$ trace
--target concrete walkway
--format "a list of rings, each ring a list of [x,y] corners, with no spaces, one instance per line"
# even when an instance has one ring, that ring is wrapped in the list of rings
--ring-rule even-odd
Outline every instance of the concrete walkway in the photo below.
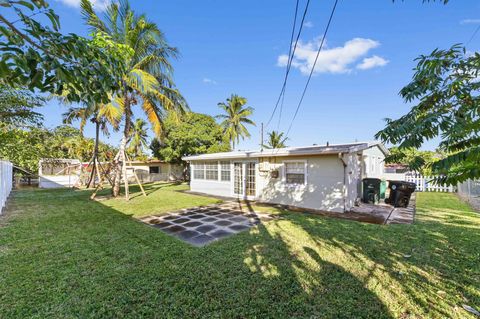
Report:
[[[385,224],[412,224],[414,221],[416,209],[416,192],[411,195],[410,201],[408,207],[404,208],[394,208],[390,215],[385,222]]]
[[[395,208],[392,206],[384,203],[376,204],[368,204],[362,203],[358,206],[354,207],[350,212],[344,214],[344,218],[352,219],[364,222],[368,222],[380,224],[412,224],[414,221],[416,206],[416,193],[412,193],[408,207],[404,208],[400,207]]]

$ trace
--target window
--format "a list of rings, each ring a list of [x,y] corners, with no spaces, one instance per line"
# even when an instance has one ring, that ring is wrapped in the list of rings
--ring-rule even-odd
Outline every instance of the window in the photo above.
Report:
[[[221,181],[230,181],[230,174],[231,176],[230,169],[230,162],[226,161],[222,161],[220,162],[221,174]]]
[[[160,167],[158,166],[150,166],[149,169],[149,173],[152,174],[156,174],[160,173]]]
[[[204,171],[205,166],[204,163],[198,162],[200,163],[196,163],[193,165],[194,175],[194,179],[196,179],[200,180],[205,179],[205,169]]]
[[[218,180],[218,163],[216,162],[208,162],[210,163],[205,163],[205,179],[210,180]]]
[[[286,183],[289,184],[305,184],[306,182],[306,166],[305,162],[288,162],[286,163],[285,164],[285,175]]]

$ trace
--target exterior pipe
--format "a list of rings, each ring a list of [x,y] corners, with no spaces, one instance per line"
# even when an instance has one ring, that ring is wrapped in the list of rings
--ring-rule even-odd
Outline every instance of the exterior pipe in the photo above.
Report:
[[[346,164],[343,158],[343,153],[338,153],[338,156],[341,161],[343,165],[343,202],[344,206],[343,211],[345,214],[346,210],[346,176],[347,162]]]

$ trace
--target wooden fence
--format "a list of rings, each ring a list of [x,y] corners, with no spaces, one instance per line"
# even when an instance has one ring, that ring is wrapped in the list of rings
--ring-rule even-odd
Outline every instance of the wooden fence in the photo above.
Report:
[[[442,192],[456,192],[456,186],[449,186],[439,185],[433,182],[434,177],[428,176],[424,176],[418,173],[405,173],[405,181],[412,182],[416,184],[416,191]]]
[[[0,215],[2,212],[3,208],[6,204],[7,199],[12,189],[13,175],[13,166],[11,162],[5,161],[0,160]]]

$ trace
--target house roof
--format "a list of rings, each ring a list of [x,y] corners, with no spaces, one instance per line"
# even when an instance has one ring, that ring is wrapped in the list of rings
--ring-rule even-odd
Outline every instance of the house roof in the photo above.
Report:
[[[314,155],[323,155],[343,153],[351,153],[361,151],[376,146],[378,146],[385,155],[389,155],[389,152],[381,142],[356,142],[355,143],[341,144],[319,145],[300,147],[291,147],[275,149],[270,149],[250,151],[237,151],[217,153],[196,155],[181,157],[185,161],[204,160],[244,158],[275,157]]]
[[[162,163],[166,163],[165,161],[156,159],[148,159],[146,160],[136,160],[128,161],[129,164],[153,164]]]

